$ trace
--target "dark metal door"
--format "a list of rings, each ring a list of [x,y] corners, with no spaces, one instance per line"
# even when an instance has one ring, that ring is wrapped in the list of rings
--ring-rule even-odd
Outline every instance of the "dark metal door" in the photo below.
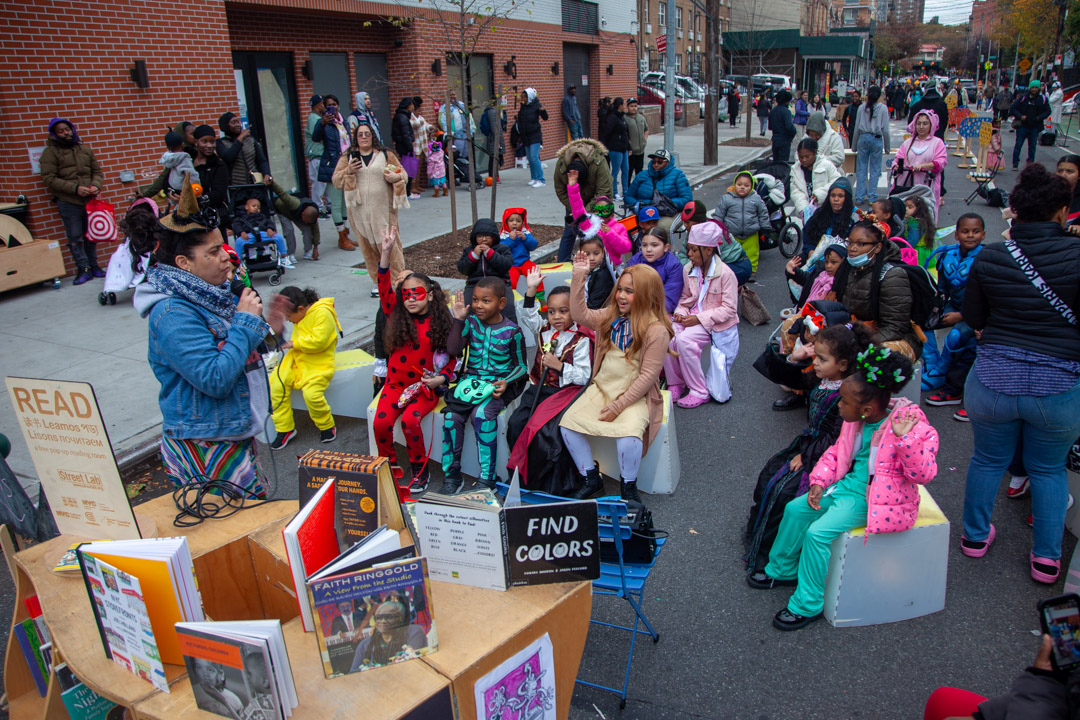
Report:
[[[563,89],[565,94],[566,87],[572,85],[576,86],[576,97],[582,120],[582,129],[585,137],[594,137],[592,130],[592,119],[595,114],[595,110],[591,98],[589,82],[589,47],[580,45],[564,44],[563,73]],[[558,101],[560,108],[562,98]]]
[[[252,133],[264,146],[275,180],[290,191],[306,186],[306,169],[303,157],[304,145],[302,135],[306,119],[298,116],[299,109],[292,53],[233,52],[233,62],[240,118],[251,127]]]
[[[381,130],[384,145],[390,145],[390,132],[393,113],[397,106],[397,99],[391,104],[385,54],[379,53],[366,53],[356,52],[354,57],[358,91],[368,92],[371,97],[372,105]]]

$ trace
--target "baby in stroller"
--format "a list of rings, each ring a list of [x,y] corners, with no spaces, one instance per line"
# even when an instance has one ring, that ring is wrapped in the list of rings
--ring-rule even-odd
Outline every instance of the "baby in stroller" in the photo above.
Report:
[[[235,249],[249,271],[277,271],[281,268],[291,268],[295,267],[289,256],[284,236],[278,230],[272,218],[263,212],[263,202],[259,197],[249,195],[242,198],[242,204],[233,208],[234,218],[232,226]]]

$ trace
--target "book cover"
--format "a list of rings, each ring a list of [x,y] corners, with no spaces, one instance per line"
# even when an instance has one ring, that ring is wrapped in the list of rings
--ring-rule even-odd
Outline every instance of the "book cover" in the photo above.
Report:
[[[337,534],[339,547],[348,548],[368,535],[379,526],[378,499],[379,501],[377,466],[369,465],[357,465],[354,470],[338,471],[335,475],[335,527]],[[382,462],[386,461],[382,458],[378,458]]]
[[[599,578],[600,566],[597,506],[594,501],[579,501],[509,507],[504,509],[509,585],[514,586],[592,580]]]
[[[245,720],[276,720],[282,715],[268,649],[265,642],[255,640],[247,641],[233,635],[225,636],[188,628],[178,628],[177,633],[197,706],[202,710],[227,717]]]
[[[508,589],[501,514],[497,508],[483,504],[448,505],[421,500],[415,503],[416,524],[421,550],[428,561],[431,577],[436,580],[498,590]]]
[[[316,616],[316,633],[325,675],[330,678],[408,660],[435,652],[438,645],[426,558],[407,559],[354,572],[312,581],[307,588]]]
[[[61,695],[61,699],[69,715],[72,720],[122,720],[124,716],[124,708],[99,695],[80,682],[72,687],[63,691]]]
[[[130,672],[146,680],[162,691],[169,692],[158,645],[139,578],[119,569],[102,559],[88,553],[80,553],[84,575],[107,656]],[[172,634],[175,641],[175,630]]]
[[[51,652],[51,646],[48,641],[43,639],[39,632],[37,623],[35,619],[28,619],[21,622],[35,658],[41,676],[47,680],[50,674],[50,669],[51,663],[48,662],[46,657],[42,652],[43,647],[49,645]]]
[[[301,506],[301,512],[282,531],[299,608],[305,632],[311,632],[315,629],[311,609],[306,597],[305,584],[307,577],[321,569],[336,558],[340,552],[333,523],[334,513],[334,482],[324,484],[312,501]]]
[[[47,694],[47,679],[42,674],[38,660],[38,656],[28,637],[24,623],[17,623],[13,627],[18,642],[40,695],[44,698]]]

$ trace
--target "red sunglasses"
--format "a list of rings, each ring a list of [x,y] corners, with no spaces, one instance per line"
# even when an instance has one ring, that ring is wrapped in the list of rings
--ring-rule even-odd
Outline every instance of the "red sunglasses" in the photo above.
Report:
[[[403,288],[401,292],[403,300],[407,300],[424,301],[427,295],[427,289],[422,286],[411,288]]]

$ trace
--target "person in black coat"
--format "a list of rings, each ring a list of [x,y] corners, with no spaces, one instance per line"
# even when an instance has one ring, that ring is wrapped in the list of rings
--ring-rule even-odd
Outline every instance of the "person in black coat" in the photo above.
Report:
[[[414,99],[410,96],[402,99],[397,107],[392,121],[391,136],[395,152],[402,161],[402,165],[406,170],[408,178],[406,189],[410,200],[420,198],[419,194],[415,194],[414,185],[417,168],[413,148],[414,134],[411,122],[411,117],[414,107]]]
[[[597,114],[598,121],[597,126],[597,139],[606,146],[607,142],[604,130],[606,117],[610,111],[613,99],[609,96],[604,96],[599,102]]]
[[[225,228],[230,227],[232,223],[232,216],[227,200],[227,192],[230,182],[230,172],[228,167],[218,156],[216,150],[216,134],[210,125],[199,125],[194,132],[196,156],[193,161],[199,182],[203,189],[203,196],[207,198],[208,206],[216,211],[219,217],[219,226]]]
[[[738,93],[733,86],[729,91],[727,96],[728,102],[728,109],[731,127],[735,127],[739,119],[740,103],[740,98]]]
[[[542,107],[535,89],[528,86],[521,94],[521,105],[518,112],[516,124],[518,133],[518,140],[525,148],[529,163],[531,179],[529,185],[535,187],[541,187],[545,185],[545,181],[539,155],[540,146],[543,139],[543,131],[539,121],[548,119],[548,112]]]
[[[1016,139],[1012,159],[1012,166],[1014,170],[1018,169],[1020,153],[1024,142],[1028,141],[1028,163],[1033,163],[1035,159],[1038,136],[1042,132],[1044,120],[1051,115],[1049,103],[1041,91],[1041,83],[1037,80],[1032,80],[1027,92],[1019,95],[1014,101],[1009,111],[1011,116],[1019,120],[1019,126],[1016,130]]]
[[[961,316],[979,337],[975,371],[968,374],[964,392],[965,409],[973,427],[974,451],[967,471],[961,549],[968,556],[981,557],[995,537],[990,518],[1001,479],[1023,436],[1023,458],[1032,490],[1034,526],[1030,563],[1033,580],[1049,584],[1056,582],[1060,572],[1062,539],[1068,498],[1065,464],[1069,451],[1080,432],[1080,335],[1075,314],[1080,307],[1080,240],[1064,228],[1073,194],[1067,181],[1035,163],[1024,168],[1009,200],[1015,219],[1010,230],[1011,242],[985,244],[969,270]],[[1037,287],[1032,272],[1044,282]]]
[[[773,163],[779,162],[788,163],[791,153],[791,145],[796,135],[796,131],[793,121],[793,116],[788,106],[792,98],[791,93],[786,90],[781,90],[776,97],[776,104],[769,113],[769,127],[772,132],[772,145]]]
[[[842,117],[842,124],[845,129],[848,138],[849,146],[854,149],[852,142],[857,118],[857,112],[862,100],[861,92],[857,89],[851,91],[850,96]]]
[[[625,117],[623,102],[623,98],[616,96],[605,119],[603,135],[606,139],[605,144],[609,152],[609,160],[612,176],[612,185],[616,201],[626,194],[626,190],[629,185],[629,153],[630,147],[629,130]],[[623,186],[621,195],[618,189],[618,179],[621,172]]]

